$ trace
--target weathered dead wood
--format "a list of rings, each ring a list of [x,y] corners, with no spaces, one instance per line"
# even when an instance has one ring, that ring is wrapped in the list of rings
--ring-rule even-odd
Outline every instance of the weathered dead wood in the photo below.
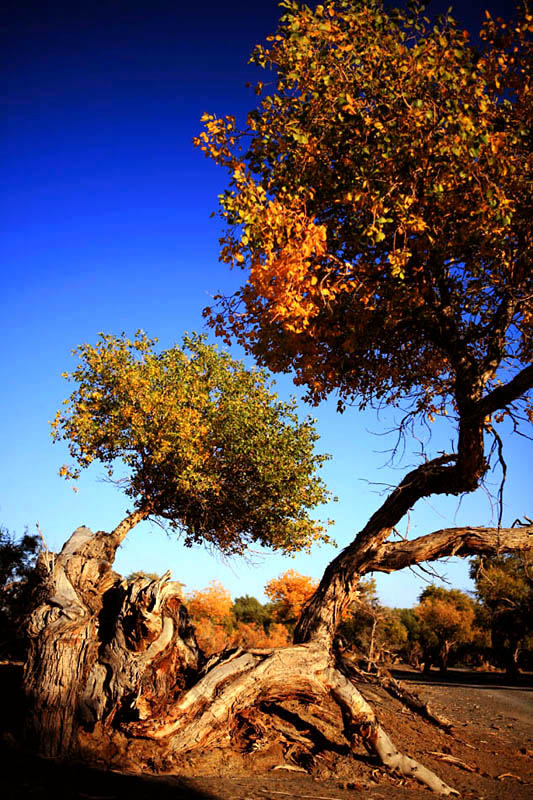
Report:
[[[120,537],[78,528],[56,559],[49,560],[42,588],[42,598],[30,621],[30,655],[25,672],[25,686],[31,709],[28,726],[42,753],[52,756],[79,755],[83,747],[105,750],[104,742],[112,743],[115,761],[127,763],[134,751],[147,764],[156,761],[170,767],[205,745],[229,746],[231,733],[244,723],[258,728],[257,747],[263,747],[260,737],[280,742],[288,764],[304,757],[310,765],[318,748],[347,753],[361,742],[390,770],[416,779],[443,795],[454,791],[420,764],[397,751],[377,721],[373,709],[346,676],[333,665],[331,653],[317,642],[270,650],[236,651],[222,654],[204,664],[179,595],[180,587],[167,579],[123,581],[111,568]],[[145,742],[147,746],[131,752],[130,742]],[[338,709],[328,717],[327,707]]]
[[[379,682],[386,690],[392,696],[398,699],[409,708],[425,719],[449,733],[456,724],[432,709],[428,703],[421,700],[416,693],[408,689],[390,675],[384,671],[380,671],[379,678]]]
[[[132,515],[111,534],[78,528],[57,556],[42,562],[41,600],[29,620],[30,650],[25,672],[25,686],[30,708],[28,728],[42,754],[54,756],[113,751],[114,764],[161,765],[170,770],[204,747],[231,748],[244,730],[246,753],[255,753],[275,744],[286,764],[311,770],[316,755],[324,751],[347,754],[361,743],[390,771],[417,780],[443,796],[457,793],[430,770],[397,750],[379,723],[374,711],[350,679],[350,670],[341,658],[338,663],[320,635],[286,648],[225,651],[206,662],[196,644],[194,632],[180,597],[181,585],[170,581],[167,575],[158,580],[140,578],[128,583],[111,569],[116,549],[135,520]],[[392,558],[406,558],[405,553],[435,552],[458,545],[480,549],[479,536],[486,547],[502,547],[502,534],[511,548],[532,546],[531,529],[526,527],[502,532],[467,529],[437,532],[412,543],[367,547],[365,566]],[[391,677],[386,687],[417,710],[445,727],[449,725],[416,698],[409,696]],[[349,565],[349,574],[339,573],[354,585],[353,565]],[[338,585],[347,597],[350,590]]]
[[[442,529],[416,539],[382,543],[377,549],[366,571],[393,572],[411,565],[450,556],[497,555],[503,552],[508,553],[522,552],[533,549],[533,524],[519,527],[509,528],[463,527]]]
[[[44,568],[40,603],[32,613],[28,627],[30,645],[24,676],[24,682],[29,708],[27,734],[37,742],[38,751],[47,756],[69,755],[78,749],[78,731],[80,726],[89,731],[100,721],[110,725],[114,718],[138,717],[152,713],[187,685],[200,665],[201,655],[194,638],[194,633],[180,599],[180,586],[163,579],[156,581],[140,579],[128,584],[111,569],[119,538],[102,532],[95,534],[83,527],[76,530],[57,557]]]
[[[473,767],[469,765],[465,762],[454,756],[450,754],[437,751],[429,751],[429,754],[434,756],[439,759],[455,766],[468,772],[475,773],[477,770]]]
[[[448,733],[454,728],[454,723],[436,712],[413,691],[404,686],[401,681],[397,681],[385,668],[378,668],[376,673],[364,671],[356,666],[348,653],[343,652],[340,657],[341,670],[353,680],[380,686],[392,696],[397,699],[420,716]]]
[[[232,717],[246,708],[267,701],[302,696],[318,706],[330,695],[343,711],[346,740],[353,746],[361,739],[366,748],[378,757],[383,765],[393,772],[415,779],[442,795],[458,794],[431,771],[413,759],[399,752],[377,721],[373,710],[354,686],[340,671],[330,666],[330,655],[319,647],[303,645],[278,649],[263,657],[245,653],[215,666],[175,704],[165,719],[130,724],[129,733],[158,740],[166,739],[168,748],[177,754],[217,741]]]

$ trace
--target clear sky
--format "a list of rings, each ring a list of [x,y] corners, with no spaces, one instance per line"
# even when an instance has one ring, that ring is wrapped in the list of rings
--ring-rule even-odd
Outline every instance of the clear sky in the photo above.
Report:
[[[96,0],[92,2],[12,0],[0,29],[2,41],[2,93],[8,105],[0,130],[5,178],[1,201],[2,334],[0,338],[2,453],[0,461],[0,524],[19,534],[39,522],[50,549],[57,550],[79,524],[110,531],[124,516],[127,506],[118,489],[102,481],[103,471],[94,465],[81,479],[77,493],[57,475],[58,467],[69,459],[65,450],[51,442],[48,422],[69,390],[60,373],[74,366],[70,351],[82,341],[95,342],[98,332],[133,334],[140,327],[166,347],[181,339],[183,332],[203,329],[201,310],[218,289],[230,294],[240,278],[218,262],[219,221],[208,218],[225,183],[225,175],[193,148],[190,140],[200,132],[202,112],[245,114],[256,100],[244,83],[259,77],[246,65],[252,46],[274,30],[280,12],[274,0],[181,3],[177,0]],[[402,466],[384,467],[392,438],[371,435],[389,429],[393,419],[349,411],[339,417],[333,399],[317,409],[301,409],[317,418],[321,451],[333,454],[322,475],[339,501],[319,514],[337,519],[332,533],[341,547],[347,544],[380,502],[380,484],[396,483],[414,459],[408,451]],[[160,572],[168,569],[191,590],[204,587],[211,579],[221,580],[234,597],[248,593],[261,598],[263,584],[289,567],[318,578],[336,551],[325,547],[294,559],[262,553],[228,563],[200,548],[189,550],[148,522],[131,531],[119,554],[115,568],[124,574],[137,569]],[[410,517],[409,535],[420,535],[448,525],[493,523],[496,517],[486,493],[482,490],[463,501],[441,499],[420,504]],[[531,479],[526,441],[511,437],[507,449],[508,473],[504,524],[531,512]],[[411,572],[377,577],[380,596],[387,605],[411,606],[425,584]],[[469,29],[478,29],[484,3],[459,2],[455,14]],[[470,588],[467,566],[452,560],[439,568],[457,587]],[[448,448],[451,432],[435,432],[429,450]],[[508,13],[512,2],[486,2],[495,13]],[[278,382],[281,396],[295,391],[286,377]],[[445,11],[448,2],[431,2],[429,11]]]

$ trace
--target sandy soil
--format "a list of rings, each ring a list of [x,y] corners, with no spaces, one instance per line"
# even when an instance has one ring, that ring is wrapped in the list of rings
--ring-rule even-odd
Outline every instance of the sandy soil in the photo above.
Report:
[[[391,735],[397,746],[433,769],[468,800],[530,800],[533,796],[533,675],[522,676],[512,685],[500,674],[453,671],[444,679],[436,672],[427,677],[406,669],[395,672],[395,676],[414,689],[437,710],[456,723],[452,734],[447,734],[420,719],[381,689],[361,684],[360,689],[375,707],[382,723]],[[93,769],[77,765],[67,766],[33,757],[16,745],[4,724],[0,796],[5,800],[32,798],[36,800],[163,800],[285,800],[344,800],[364,797],[369,800],[428,800],[432,795],[427,789],[411,781],[405,782],[387,774],[362,749],[350,762],[348,772],[344,763],[336,776],[325,769],[318,780],[305,773],[278,769],[262,773],[251,763],[244,773],[230,777],[218,768],[218,774],[196,777],[134,775]]]

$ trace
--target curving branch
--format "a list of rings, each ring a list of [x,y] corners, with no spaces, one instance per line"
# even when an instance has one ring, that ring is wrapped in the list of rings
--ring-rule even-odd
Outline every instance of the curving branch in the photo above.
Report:
[[[452,556],[496,555],[502,552],[514,552],[533,551],[533,524],[516,528],[463,527],[442,529],[410,541],[392,542],[385,542],[378,547],[374,556],[365,566],[365,573],[375,571],[389,573],[422,562]]]
[[[109,535],[109,536],[116,548],[121,544],[130,530],[143,520],[148,518],[152,510],[151,504],[146,503],[126,516]]]

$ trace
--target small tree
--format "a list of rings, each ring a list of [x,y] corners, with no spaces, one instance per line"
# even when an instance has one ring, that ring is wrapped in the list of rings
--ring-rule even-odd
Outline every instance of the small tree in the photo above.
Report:
[[[161,576],[156,573],[148,572],[141,570],[135,570],[128,574],[125,578],[129,581],[133,581],[137,579],[145,579],[155,581],[157,581]]]
[[[263,627],[266,633],[272,621],[271,613],[266,606],[262,604],[254,596],[245,595],[235,599],[232,609],[232,613],[237,623],[252,624]]]
[[[186,604],[192,622],[195,627],[196,637],[199,645],[205,654],[210,655],[225,649],[232,637],[232,618],[231,614],[232,604],[231,596],[228,590],[218,581],[212,581],[204,590],[195,590],[187,595]]]
[[[424,671],[429,673],[432,663],[438,662],[441,672],[446,672],[451,652],[460,646],[472,642],[475,635],[474,623],[475,619],[475,606],[473,601],[467,594],[456,589],[447,589],[431,585],[421,592],[419,605],[414,609],[420,621],[418,640],[423,648]]]
[[[370,578],[360,581],[357,600],[349,607],[339,628],[340,634],[365,658],[367,670],[387,658],[392,658],[407,643],[407,630],[402,623],[397,610],[385,607],[381,604],[377,595],[375,579]]]
[[[316,590],[318,582],[308,576],[302,575],[294,570],[290,569],[277,578],[271,580],[265,587],[265,593],[272,602],[269,611],[276,622],[283,624],[292,632],[304,606]]]
[[[80,362],[76,370],[64,376],[77,386],[53,422],[53,440],[66,440],[76,465],[61,467],[60,474],[74,479],[95,460],[106,466],[110,478],[121,463],[122,472],[117,483],[132,501],[135,509],[116,527],[115,536],[121,540],[138,521],[151,517],[184,534],[185,545],[204,542],[228,554],[242,553],[253,541],[288,553],[310,546],[314,541],[328,539],[324,526],[309,516],[309,511],[329,497],[316,471],[326,458],[313,452],[318,437],[310,420],[298,422],[294,402],[280,402],[269,387],[265,372],[251,371],[198,336],[185,337],[183,348],[176,346],[157,354],[154,349],[155,342],[140,331],[134,340],[102,334],[96,346],[85,344],[76,349]]]
[[[26,532],[22,537],[17,537],[4,527],[0,527],[0,659],[23,660],[25,655],[26,643],[24,632],[24,618],[31,610],[33,592],[37,584],[36,563],[41,546],[39,538]]]
[[[413,608],[404,608],[400,609],[396,609],[402,627],[406,630],[407,636],[406,642],[400,652],[405,661],[415,668],[419,668],[423,659],[423,650],[421,642],[421,624],[420,619]]]
[[[61,467],[61,475],[74,479],[95,460],[102,463],[131,501],[133,508],[111,533],[93,533],[83,526],[76,530],[42,576],[42,599],[29,621],[30,649],[25,671],[25,688],[30,701],[28,736],[36,736],[41,750],[48,756],[80,751],[79,727],[93,728],[105,718],[108,731],[135,718],[160,718],[165,704],[191,684],[204,660],[183,601],[182,583],[170,582],[168,573],[155,580],[143,574],[124,581],[111,569],[116,550],[129,531],[141,520],[152,518],[183,535],[185,544],[205,543],[227,554],[242,553],[252,542],[289,553],[328,539],[324,524],[311,517],[311,511],[329,497],[317,471],[326,457],[314,454],[317,435],[310,419],[299,423],[293,402],[281,402],[271,389],[264,372],[248,369],[198,336],[186,337],[183,345],[156,353],[155,344],[140,331],[134,340],[102,334],[96,345],[83,344],[76,351],[80,363],[68,377],[76,387],[53,422],[53,439],[66,441],[75,464]],[[206,648],[218,652],[229,640],[218,617],[211,638],[204,636]],[[229,595],[225,604],[228,629],[232,626]]]
[[[286,626],[273,620],[272,614],[273,608],[272,604],[261,604],[255,597],[247,596],[236,598],[232,608],[232,614],[235,620],[234,629],[232,633],[232,642],[241,647],[278,647],[289,644],[290,635]]]

